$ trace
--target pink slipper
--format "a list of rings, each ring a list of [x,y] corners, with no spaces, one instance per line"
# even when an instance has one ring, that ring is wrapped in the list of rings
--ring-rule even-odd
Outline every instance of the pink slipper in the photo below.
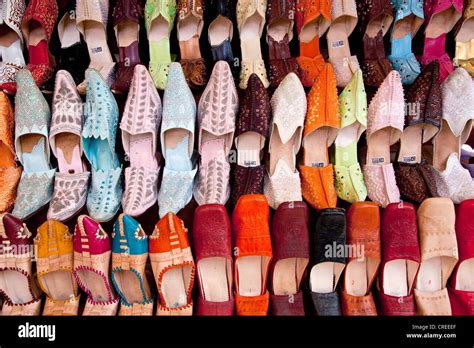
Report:
[[[238,97],[231,70],[227,62],[221,60],[215,64],[208,84],[201,97],[198,109],[199,135],[199,151],[201,155],[201,161],[197,183],[194,188],[194,197],[199,205],[215,203],[220,204],[225,204],[230,196],[229,176],[230,168],[227,158],[232,145],[235,127],[235,119],[238,107]]]
[[[158,178],[160,166],[157,157],[157,134],[161,119],[162,106],[160,97],[149,74],[147,68],[143,65],[139,64],[134,67],[134,73],[120,126],[122,133],[122,142],[125,150],[130,160],[130,167],[125,169],[125,189],[122,204],[125,214],[136,217],[140,215],[157,202],[157,194]]]
[[[404,103],[403,88],[400,76],[396,70],[389,73],[377,91],[370,104],[368,110],[367,145],[367,161],[364,167],[364,178],[369,198],[381,206],[384,207],[391,203],[400,201],[400,194],[396,181],[393,166],[390,162],[390,146],[398,141],[403,130],[404,118]]]

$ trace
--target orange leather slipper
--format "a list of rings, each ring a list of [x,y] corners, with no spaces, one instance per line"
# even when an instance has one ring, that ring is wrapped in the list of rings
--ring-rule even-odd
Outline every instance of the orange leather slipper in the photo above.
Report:
[[[236,292],[235,298],[237,315],[242,316],[264,316],[268,314],[269,300],[269,293],[267,289],[268,268],[272,257],[272,246],[270,236],[270,209],[266,197],[260,194],[242,195],[236,205],[233,213],[232,220],[234,247],[234,253],[236,254],[234,272],[235,276]]]
[[[193,311],[192,291],[194,283],[195,270],[195,266],[188,238],[188,230],[184,227],[184,222],[173,213],[169,212],[156,224],[154,232],[149,238],[149,253],[154,276],[156,281],[159,298],[157,309],[157,315],[162,316],[191,316]]]
[[[14,115],[12,106],[7,96],[4,92],[0,92],[0,213],[10,211],[15,201],[17,186],[21,175],[22,169],[17,166],[15,159],[15,151],[13,142],[14,124]]]
[[[296,59],[301,71],[301,78],[302,84],[306,87],[311,87],[324,66],[324,59],[320,52],[319,43],[319,39],[326,32],[329,27],[331,19],[331,5],[330,0],[301,0],[297,2],[297,11],[296,20],[300,43],[300,56]]]
[[[338,128],[340,128],[340,116],[336,83],[336,78],[331,64],[325,63],[324,67],[308,95],[308,109],[306,117],[303,138],[303,147],[304,151],[303,162],[300,166],[302,189],[302,194],[304,198],[313,208],[317,209],[332,208],[336,207],[337,199],[334,183],[334,178],[333,165],[329,163],[328,148],[334,141],[336,137]]]
[[[342,311],[344,316],[368,316],[377,315],[375,304],[371,290],[371,287],[377,273],[381,259],[380,240],[380,213],[379,208],[375,202],[354,202],[347,212],[347,244],[351,249],[344,275],[344,284],[341,297],[342,305]]]

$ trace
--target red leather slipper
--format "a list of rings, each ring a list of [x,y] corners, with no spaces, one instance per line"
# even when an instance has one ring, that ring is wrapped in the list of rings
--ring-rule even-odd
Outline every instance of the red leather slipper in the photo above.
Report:
[[[232,316],[234,312],[234,302],[232,286],[232,258],[231,227],[228,215],[224,206],[220,204],[208,204],[197,207],[194,217],[193,232],[194,251],[197,273],[197,282],[200,289],[196,306],[195,314],[199,316]]]
[[[474,214],[474,200],[464,200],[458,207],[456,217],[456,233],[459,256],[459,261],[450,280],[448,287],[448,292],[452,311],[452,315],[466,315],[470,316],[474,315],[474,221],[472,217]]]
[[[403,316],[412,316],[416,315],[416,311],[413,291],[413,287],[420,263],[420,255],[418,239],[418,233],[415,207],[411,203],[392,203],[387,206],[384,211],[382,221],[381,241],[383,257],[381,267],[379,279],[380,283],[380,300],[381,314],[388,316],[400,315]]]
[[[271,232],[272,246],[274,258],[270,267],[271,290],[270,301],[270,314],[278,316],[305,316],[303,297],[303,293],[300,288],[305,271],[309,261],[309,232],[308,228],[309,220],[309,214],[307,205],[300,200],[299,202],[285,202],[280,204],[272,220]]]

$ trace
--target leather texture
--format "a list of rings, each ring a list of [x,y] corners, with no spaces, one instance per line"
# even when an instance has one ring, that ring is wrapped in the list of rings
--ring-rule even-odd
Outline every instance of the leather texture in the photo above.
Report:
[[[314,253],[315,251],[314,259],[316,264],[323,262],[335,262],[345,264],[346,262],[345,257],[341,257],[334,255],[330,257],[326,256],[326,245],[334,246],[336,250],[346,245],[346,221],[345,210],[341,208],[328,208],[320,211],[320,214],[316,224],[314,236]]]
[[[397,185],[402,196],[414,202],[420,203],[424,200],[430,197],[434,197],[438,196],[434,170],[436,170],[424,160],[420,163],[414,163],[394,162],[394,168]]]
[[[300,291],[295,294],[287,295],[280,295],[270,294],[270,302],[269,311],[272,316],[304,316],[305,312],[304,308],[303,293],[304,292]]]
[[[342,314],[341,305],[341,301],[340,301],[338,292],[324,293],[319,293],[311,292],[311,296],[314,307],[317,315],[320,316],[341,316]]]
[[[228,265],[232,265],[232,253],[231,226],[227,211],[223,205],[217,204],[207,204],[198,207],[195,212],[192,234],[196,266],[199,270],[199,261],[208,258],[222,258],[226,259]],[[232,273],[227,275],[229,276],[227,285],[229,301],[218,302],[205,300],[205,293],[202,284],[200,272],[197,272],[197,282],[200,286],[200,290],[196,304],[196,313],[201,316],[212,316],[216,315],[229,316],[233,315],[234,309],[234,302],[232,286]],[[227,269],[232,272],[231,266]],[[219,285],[224,287],[224,284]]]
[[[383,40],[383,33],[381,29],[375,37],[369,37],[368,35],[364,35],[363,39],[364,51],[364,60],[361,66],[365,84],[369,86],[376,87],[380,86],[392,69],[392,66],[390,62],[386,57]]]

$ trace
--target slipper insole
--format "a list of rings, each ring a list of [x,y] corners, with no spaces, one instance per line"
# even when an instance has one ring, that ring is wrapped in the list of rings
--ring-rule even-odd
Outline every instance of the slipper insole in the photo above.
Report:
[[[301,43],[308,43],[312,40],[317,36],[319,36],[320,18],[321,17],[319,17],[314,20],[304,25],[301,30],[299,37]]]
[[[276,42],[278,42],[284,39],[285,35],[287,35],[290,30],[291,26],[291,21],[288,19],[283,18],[279,18],[277,19],[272,21],[267,30],[268,34],[268,36],[272,37]]]
[[[42,172],[50,170],[49,165],[46,155],[46,141],[44,136],[39,134],[29,134],[21,136],[20,140],[20,144],[22,153],[23,170],[28,173],[37,172]]]
[[[461,262],[458,268],[455,287],[457,290],[470,291],[474,291],[474,259],[472,258]]]
[[[71,272],[67,271],[55,271],[47,273],[41,276],[41,282],[43,287],[45,291],[52,299],[57,300],[67,300],[74,296],[74,280]]]
[[[422,262],[420,266],[417,278],[417,289],[421,291],[434,292],[443,289],[442,272],[442,262],[441,257],[434,257]]]
[[[295,166],[295,148],[296,138],[300,132],[297,129],[294,134],[287,143],[283,144],[279,132],[278,127],[275,123],[273,133],[270,140],[270,147],[271,151],[270,160],[269,171],[270,176],[272,176],[275,170],[276,166],[279,161],[284,161],[290,170],[294,170]]]
[[[9,46],[16,41],[20,39],[17,33],[6,24],[2,23],[0,26],[0,46],[8,47]]]
[[[29,25],[30,25],[28,38],[28,42],[29,46],[36,46],[41,41],[47,41],[47,39],[46,34],[44,29],[39,22],[33,21],[31,21]]]
[[[330,28],[327,33],[328,49],[329,57],[350,57],[351,55],[349,44],[347,31],[347,27],[349,19],[345,16],[341,16],[331,23]]]
[[[114,273],[114,277],[118,287],[123,295],[125,299],[128,303],[140,303],[144,301],[142,290],[139,279],[135,273],[129,270],[120,270],[115,272]],[[151,296],[150,290],[146,279],[143,279],[143,285],[147,298],[150,298]]]
[[[145,133],[143,134],[129,135],[129,148],[130,166],[133,167],[142,167],[142,166],[154,169],[157,169],[157,162],[156,158],[154,154],[153,142],[151,133]]]
[[[242,256],[237,259],[236,264],[238,275],[238,293],[243,296],[259,296],[266,290],[261,288],[265,275],[263,273],[266,269],[269,261],[269,257],[259,256]]]
[[[420,163],[421,161],[422,150],[423,134],[423,125],[419,124],[405,128],[400,138],[400,148],[398,160],[399,162],[412,163]]]
[[[81,280],[84,284],[86,289],[88,289],[90,292],[94,301],[102,302],[110,300],[108,290],[106,285],[102,276],[95,272],[90,270],[79,270],[77,273]]]
[[[223,302],[229,300],[229,293],[233,290],[228,288],[229,286],[229,279],[233,276],[229,273],[228,260],[222,257],[208,257],[210,258],[205,258],[199,261],[197,267],[205,300],[213,302]]]
[[[192,170],[192,162],[190,158],[189,150],[189,146],[190,136],[189,131],[182,129],[178,129],[174,128],[165,132],[165,142],[166,162],[166,166],[170,169],[176,171],[188,171]]]
[[[304,156],[304,165],[312,167],[325,167],[328,163],[328,154],[327,145],[328,139],[329,127],[323,127],[315,130],[303,138]]]
[[[84,172],[83,165],[81,157],[80,148],[80,138],[78,135],[71,133],[59,133],[55,138],[56,149],[58,162],[59,172],[64,173],[75,174]]]
[[[167,306],[170,308],[175,308],[183,306],[187,304],[187,279],[191,273],[190,266],[178,266],[180,267],[175,267],[165,272],[163,276],[162,283],[162,293]]]
[[[97,138],[92,138],[89,142],[89,155],[92,166],[98,170],[103,170],[105,173],[114,168],[114,159],[113,155],[110,150],[108,141]]]
[[[356,259],[349,262],[346,268],[345,276],[345,280],[346,290],[348,294],[355,296],[362,296],[366,295],[369,290],[370,283],[378,267],[380,261],[371,257],[366,257],[363,259]]]
[[[342,272],[344,268],[344,264],[333,262],[323,262],[313,266],[310,273],[310,288],[312,292],[319,293],[329,293],[334,292],[337,286],[338,281]]]
[[[445,120],[442,120],[441,127],[439,132],[434,139],[433,144],[434,144],[433,167],[438,170],[441,171],[445,169],[447,164],[448,157],[453,153],[457,153],[459,157],[460,147],[460,137],[456,137],[449,127]]]
[[[302,274],[307,263],[307,259],[301,258],[286,258],[280,260],[276,262],[275,267],[273,273],[273,282],[272,287],[275,295],[286,295],[295,294],[298,292],[301,278]]]
[[[20,39],[18,39],[12,43],[8,46],[0,46],[0,49],[2,58],[2,62],[9,63],[11,63],[23,66],[25,65],[25,61],[24,58]]]
[[[337,165],[348,167],[358,162],[357,149],[357,139],[359,126],[354,122],[353,124],[347,127],[340,129],[337,136],[335,140],[336,154],[335,160]]]
[[[410,15],[400,20],[396,21],[393,28],[392,37],[395,38],[403,38],[407,34],[411,34],[412,38],[419,27],[423,20],[419,17],[411,13]]]
[[[134,42],[138,40],[138,35],[139,27],[137,23],[127,19],[120,22],[117,27],[117,43],[119,47],[128,47]]]
[[[83,22],[84,32],[84,39],[87,45],[92,66],[108,66],[114,63],[108,46],[106,34],[103,23],[95,22],[97,21],[88,20]]]
[[[367,140],[367,165],[384,165],[390,163],[390,141],[391,131],[390,127],[386,127],[372,134]]]
[[[80,42],[80,34],[77,29],[76,22],[75,18],[68,13],[66,13],[61,20],[60,24],[61,23],[63,27],[63,36],[59,38],[61,44],[61,48],[67,48],[72,46]]]
[[[393,296],[408,296],[407,266],[407,260],[401,259],[396,259],[398,260],[393,260],[386,263],[383,275],[383,285],[385,294]]]
[[[211,46],[216,46],[222,44],[223,40],[230,39],[232,34],[232,22],[227,18],[221,15],[217,15],[219,16],[209,25],[208,34],[209,41]]]
[[[384,14],[380,14],[380,15],[371,20],[367,26],[366,33],[369,37],[373,37],[377,36],[378,32],[381,31],[384,35],[388,29],[388,27],[391,22],[391,16],[389,16]]]
[[[248,131],[238,136],[235,140],[235,145],[237,152],[237,164],[241,166],[248,167],[252,167],[260,165],[260,159],[261,149],[263,148],[265,140],[261,135],[256,132]]]
[[[261,60],[262,58],[260,43],[260,28],[262,19],[259,14],[256,12],[246,20],[245,23],[241,29],[240,34],[241,49],[242,61],[253,62],[251,61]]]
[[[470,40],[474,39],[474,17],[472,17],[464,21],[459,31],[456,36],[457,43],[462,42],[466,44],[470,44]],[[472,57],[465,57],[468,58],[474,58],[474,56],[470,56]]]
[[[12,270],[4,270],[0,272],[0,287],[12,301],[16,304],[20,304],[29,302],[33,300],[33,298],[29,290],[29,285],[28,278],[24,275],[18,271]]]
[[[10,149],[7,145],[0,140],[0,167],[11,167],[16,165],[15,160],[15,158]]]
[[[452,5],[450,7],[440,12],[436,13],[432,15],[428,24],[425,31],[426,38],[436,38],[445,33],[448,33],[453,27],[456,23],[460,17],[460,13],[456,11],[456,10]]]

